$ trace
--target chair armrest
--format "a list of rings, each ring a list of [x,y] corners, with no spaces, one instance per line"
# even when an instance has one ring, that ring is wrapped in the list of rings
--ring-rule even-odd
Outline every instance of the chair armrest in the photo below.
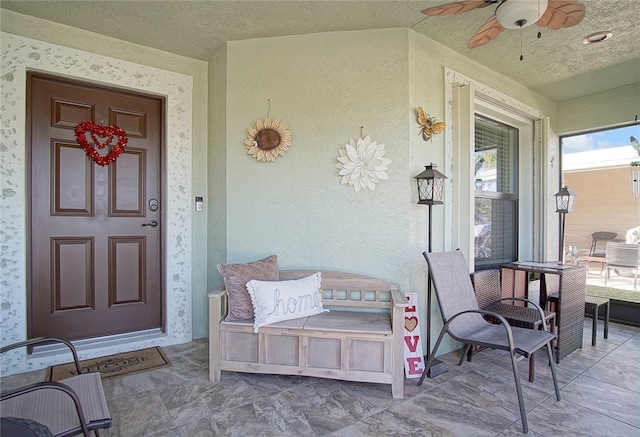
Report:
[[[83,434],[89,436],[89,431],[83,410],[78,396],[72,388],[60,382],[47,381],[33,384],[5,393],[0,396],[0,401],[4,401],[16,397],[22,396],[33,392],[47,390],[58,390],[62,392],[70,398],[74,404]],[[34,342],[31,340],[40,340],[43,338],[38,338],[19,343],[39,343],[39,341]],[[52,339],[44,339],[48,341]],[[65,340],[63,343],[67,343]]]
[[[507,334],[507,338],[509,346],[511,350],[515,350],[512,330],[510,325],[506,319],[501,315],[497,313],[489,311],[483,310],[477,309],[479,310],[466,310],[456,314],[447,320],[447,321],[443,328],[448,331],[449,326],[453,320],[462,315],[472,313],[477,313],[481,315],[485,315],[490,316],[498,320],[500,324],[504,326]],[[466,343],[475,344],[473,339],[469,339]],[[465,342],[464,339],[460,341]]]
[[[81,374],[82,372],[77,352],[75,348],[71,342],[63,339],[50,337],[37,337],[39,338],[34,338],[8,345],[0,348],[0,354],[15,349],[23,347],[27,347],[43,343],[61,343],[68,347],[72,354],[73,355],[74,361],[78,374]]]
[[[506,297],[508,298],[503,298],[499,300],[502,301],[520,301],[528,303],[533,305],[537,311],[544,330],[547,331],[548,328],[546,323],[546,319],[543,311],[539,304],[529,299],[520,297],[510,297],[512,298]]]

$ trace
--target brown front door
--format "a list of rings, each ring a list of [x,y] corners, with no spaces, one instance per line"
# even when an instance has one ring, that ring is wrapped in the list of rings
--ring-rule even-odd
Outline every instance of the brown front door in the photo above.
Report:
[[[161,178],[163,99],[111,89],[35,73],[28,74],[29,151],[30,163],[29,186],[30,190],[29,275],[29,337],[56,336],[72,339],[88,338],[163,327]],[[87,120],[102,126],[113,125],[125,130],[128,143],[122,154],[109,165],[101,166],[90,159],[76,140],[74,128]],[[117,143],[117,138],[103,148],[95,148],[102,157]],[[98,143],[105,143],[108,137],[97,136]]]

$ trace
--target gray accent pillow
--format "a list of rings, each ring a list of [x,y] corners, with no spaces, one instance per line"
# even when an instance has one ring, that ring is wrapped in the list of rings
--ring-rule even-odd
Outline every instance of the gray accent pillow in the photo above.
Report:
[[[275,281],[279,281],[279,274],[277,262],[277,255],[272,255],[268,257],[258,261],[242,264],[220,264],[216,267],[224,279],[228,297],[228,312],[226,320],[239,320],[252,319],[254,315],[253,305],[249,294],[246,285],[250,280]]]

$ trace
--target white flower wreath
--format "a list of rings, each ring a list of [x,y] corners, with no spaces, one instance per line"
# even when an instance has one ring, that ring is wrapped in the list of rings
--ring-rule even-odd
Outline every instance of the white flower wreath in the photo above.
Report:
[[[342,176],[341,184],[347,184],[354,187],[356,192],[366,188],[375,191],[375,185],[382,179],[388,179],[386,172],[391,161],[383,157],[385,153],[384,145],[371,140],[368,135],[364,139],[360,138],[356,141],[352,139],[345,145],[345,149],[339,150],[338,162],[335,166],[340,170],[339,175]]]

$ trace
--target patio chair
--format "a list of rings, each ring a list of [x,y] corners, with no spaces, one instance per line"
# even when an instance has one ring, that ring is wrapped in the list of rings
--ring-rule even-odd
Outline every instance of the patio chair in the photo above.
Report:
[[[429,356],[423,373],[417,385],[422,384],[444,337],[447,333],[455,340],[468,344],[508,351],[510,355],[521,419],[524,434],[528,433],[528,425],[517,364],[516,354],[528,357],[546,345],[556,398],[559,402],[560,396],[556,375],[551,343],[557,336],[549,332],[510,326],[506,319],[499,314],[479,308],[464,257],[458,250],[453,252],[423,253],[429,267],[429,271],[440,308],[444,325],[437,339],[433,351]],[[500,324],[494,324],[487,321],[482,317],[486,315],[497,319]]]
[[[480,309],[500,314],[507,320],[510,325],[530,329],[543,329],[554,333],[555,312],[542,310],[535,302],[528,301],[534,308],[514,304],[526,299],[518,298],[503,297],[500,270],[496,269],[490,269],[472,273],[471,278],[478,304]],[[529,381],[533,383],[535,375],[535,355],[530,355],[529,360]],[[488,316],[484,318],[493,323],[499,323],[498,319]],[[467,352],[468,360],[471,361],[471,345],[467,345]]]
[[[637,290],[638,275],[640,268],[640,244],[635,244],[608,242],[606,246],[606,258],[605,287],[610,277],[610,270],[613,269],[619,274],[623,272],[631,271],[634,276],[634,290]]]
[[[601,251],[598,251],[598,242],[602,241],[606,243],[616,238],[617,233],[613,232],[601,231],[591,233],[592,241],[590,249],[589,256],[596,257],[604,257],[605,253]]]
[[[75,347],[68,341],[60,339],[40,337],[13,344],[0,348],[0,353],[4,353],[14,349],[33,346],[37,344],[57,342],[66,345],[72,353],[77,372],[75,376],[56,382],[49,381],[37,383],[4,393],[0,397],[0,413],[4,423],[20,426],[20,420],[35,425],[39,424],[47,427],[52,435],[59,437],[81,434],[88,437],[91,431],[99,437],[98,429],[111,427],[111,420],[106,401],[101,380],[100,373],[83,373],[80,365]]]

